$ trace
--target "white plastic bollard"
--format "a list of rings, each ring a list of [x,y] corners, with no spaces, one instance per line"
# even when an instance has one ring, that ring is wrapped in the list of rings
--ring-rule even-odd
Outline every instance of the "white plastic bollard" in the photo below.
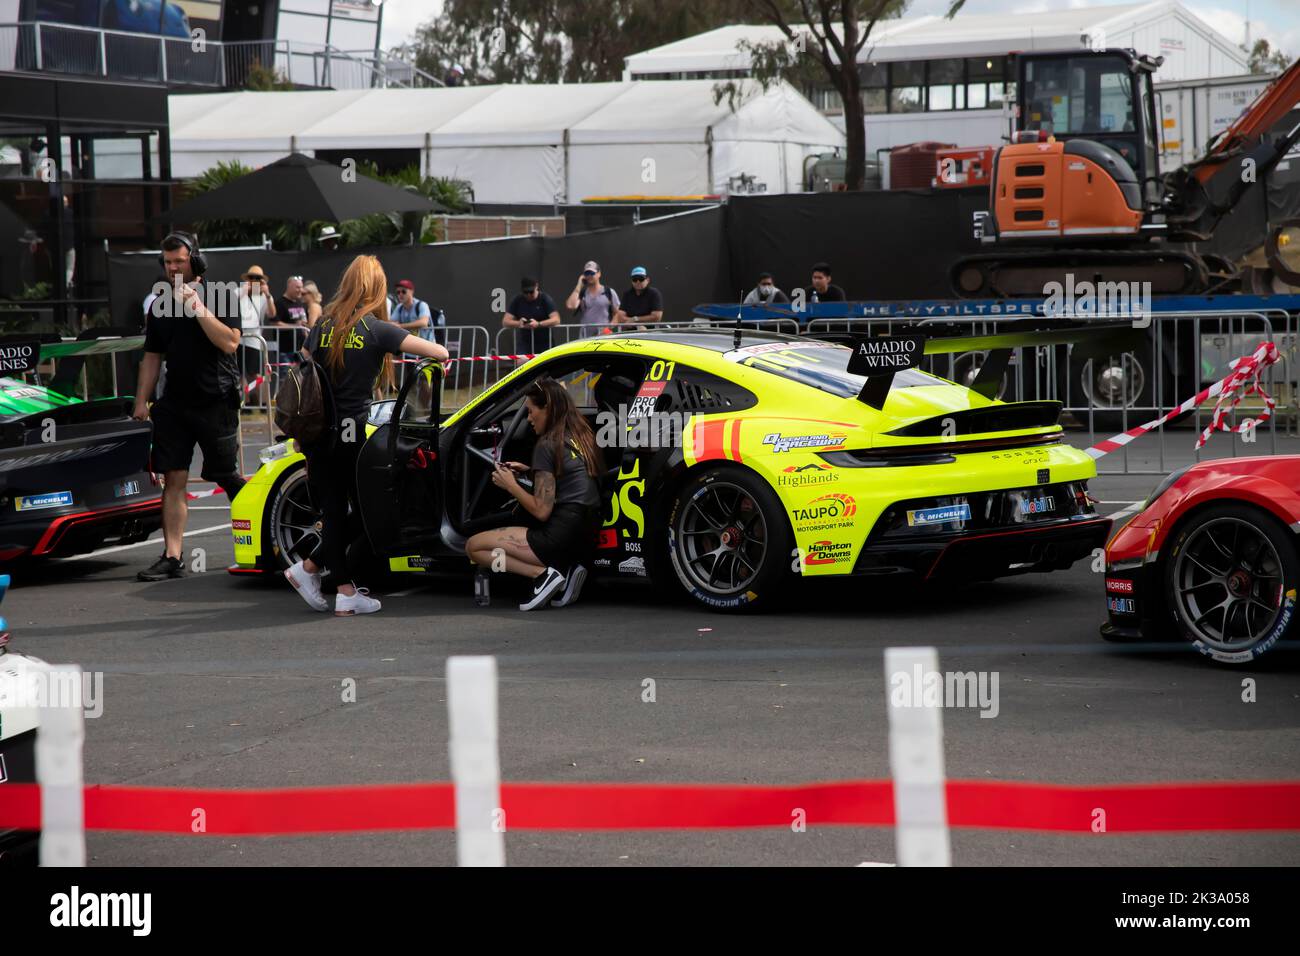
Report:
[[[886,648],[884,655],[889,722],[889,750],[895,802],[895,827],[897,862],[899,866],[951,866],[951,853],[946,814],[945,772],[942,732],[942,685],[941,674],[938,706],[924,704],[924,682],[927,674],[938,673],[938,654],[934,647]]]
[[[82,679],[81,667],[74,665],[59,665],[46,667],[40,677],[48,682],[46,699],[39,705],[35,753],[36,782],[40,785],[42,822],[39,850],[39,865],[46,867],[84,867],[86,863],[84,825],[83,766],[84,719],[80,691]],[[62,700],[56,689],[73,686],[77,691],[72,702]]]
[[[450,764],[455,793],[458,866],[505,866],[504,834],[505,820],[500,804],[500,772],[498,742],[498,693],[496,660],[492,656],[449,657],[446,670],[450,729]]]

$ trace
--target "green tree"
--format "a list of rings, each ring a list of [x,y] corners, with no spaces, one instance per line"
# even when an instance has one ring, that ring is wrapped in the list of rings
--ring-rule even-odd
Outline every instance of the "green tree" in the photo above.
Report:
[[[751,0],[745,6],[781,31],[785,41],[744,42],[740,45],[750,55],[752,76],[763,89],[783,80],[805,89],[817,73],[835,89],[842,100],[846,135],[845,183],[848,190],[862,190],[866,171],[865,113],[862,99],[861,74],[858,59],[879,21],[900,17],[912,0],[798,0],[795,14],[786,0]],[[735,80],[714,87],[717,99],[728,97],[734,106],[738,97],[744,95],[744,85]],[[955,16],[966,0],[949,0],[948,18]]]
[[[748,0],[613,0],[606,4],[593,4],[586,0],[446,0],[441,14],[420,26],[411,44],[392,52],[435,76],[442,78],[453,63],[461,64],[470,83],[542,83],[620,81],[626,56],[744,19]]]
[[[1290,57],[1280,49],[1274,49],[1267,39],[1261,38],[1257,40],[1249,51],[1248,63],[1250,72],[1254,74],[1280,73],[1286,69],[1292,61]]]

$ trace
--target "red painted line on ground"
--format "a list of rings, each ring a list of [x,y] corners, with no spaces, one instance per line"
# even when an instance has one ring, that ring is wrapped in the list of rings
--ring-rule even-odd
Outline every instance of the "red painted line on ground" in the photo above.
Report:
[[[808,825],[893,826],[893,783],[880,780],[821,782],[789,786],[531,783],[504,783],[500,791],[508,830],[615,830],[720,829],[789,826],[801,809]],[[1100,786],[1065,786],[1037,783],[953,780],[947,783],[949,825],[953,827],[1090,834],[1104,810],[1104,832],[1300,831],[1300,781],[1135,784]],[[200,835],[268,835],[454,828],[454,786],[444,782],[244,791],[107,785],[85,788],[85,829]],[[0,828],[38,829],[40,819],[39,788],[34,784],[11,783],[0,787]],[[202,810],[204,831],[195,834],[197,810]]]

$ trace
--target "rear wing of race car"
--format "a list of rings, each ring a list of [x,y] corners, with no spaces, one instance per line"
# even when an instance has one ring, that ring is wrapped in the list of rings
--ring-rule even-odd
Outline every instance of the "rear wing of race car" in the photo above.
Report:
[[[1056,320],[1017,320],[1013,329],[988,334],[966,335],[958,322],[944,320],[889,330],[879,335],[831,332],[817,337],[846,344],[854,350],[847,370],[852,374],[865,376],[866,380],[858,399],[880,410],[888,396],[895,374],[918,365],[923,355],[986,352],[986,358],[969,389],[988,398],[994,398],[1015,348],[1073,344],[1088,355],[1132,351],[1146,334],[1130,322],[1075,322]]]
[[[129,336],[109,336],[52,341],[43,337],[13,336],[0,336],[0,376],[19,375],[33,370],[42,362],[48,359],[132,351],[143,347],[144,335]]]

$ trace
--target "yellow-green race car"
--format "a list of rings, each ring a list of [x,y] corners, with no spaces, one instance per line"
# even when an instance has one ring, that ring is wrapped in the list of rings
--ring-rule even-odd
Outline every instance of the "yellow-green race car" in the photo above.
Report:
[[[985,579],[1024,572],[1063,569],[1104,545],[1111,521],[1094,513],[1085,485],[1097,473],[1092,458],[1065,443],[1056,402],[998,402],[987,375],[966,388],[897,361],[887,340],[873,340],[877,358],[859,356],[859,345],[740,329],[691,328],[598,336],[555,347],[504,377],[443,421],[439,410],[441,370],[434,362],[420,362],[395,400],[374,403],[358,465],[361,520],[374,553],[396,571],[425,571],[446,562],[468,572],[463,543],[474,532],[511,522],[513,500],[489,481],[496,460],[529,461],[535,437],[523,413],[524,391],[541,375],[561,381],[592,424],[604,457],[604,525],[595,544],[593,573],[675,581],[700,605],[721,610],[753,609],[772,603],[788,576],[912,575],[921,578]],[[263,464],[231,506],[237,573],[275,572],[315,547],[320,529],[301,455],[286,441],[263,452]],[[926,354],[992,347],[986,369],[1004,368],[994,358],[1033,339],[931,339],[916,347]],[[875,373],[876,360],[894,369]]]

